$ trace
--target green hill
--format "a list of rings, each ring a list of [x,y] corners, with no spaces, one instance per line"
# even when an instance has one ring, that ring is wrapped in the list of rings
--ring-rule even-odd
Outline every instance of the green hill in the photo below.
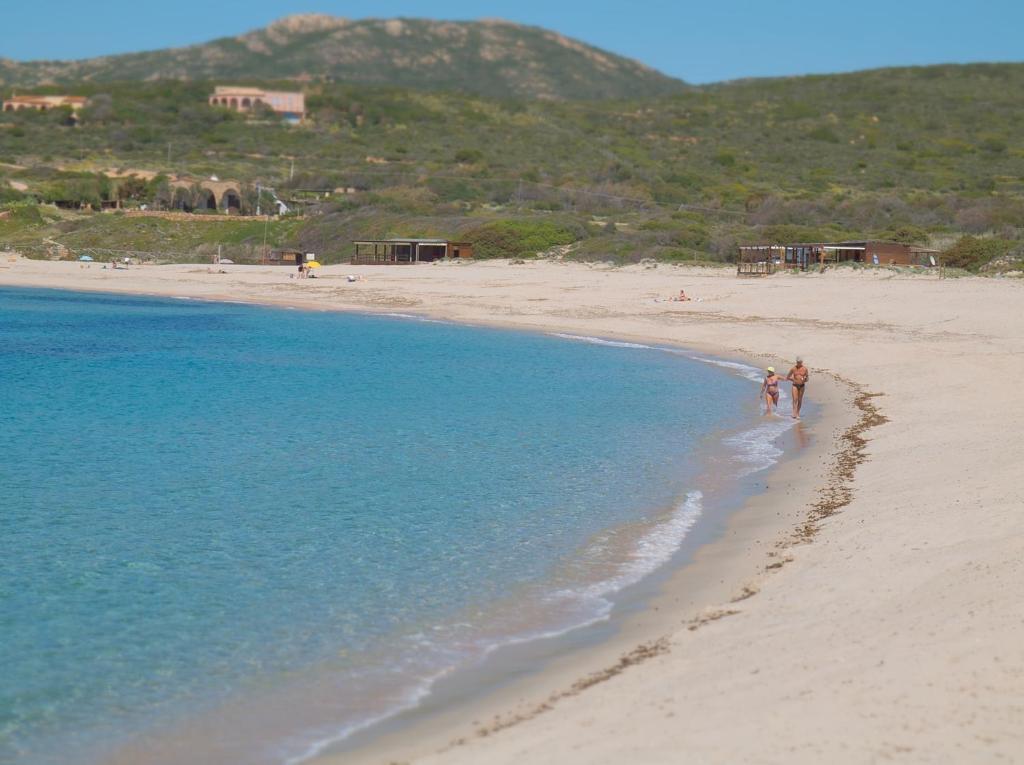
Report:
[[[558,220],[550,244],[560,244],[569,232],[577,241],[575,256],[606,259],[668,258],[729,259],[741,241],[879,236],[904,238],[945,247],[967,234],[985,240],[964,262],[975,267],[992,256],[1020,251],[1024,228],[1024,63],[890,69],[847,74],[725,83],[652,98],[598,101],[493,99],[450,92],[321,82],[304,84],[311,120],[299,128],[206,106],[210,82],[84,83],[74,91],[92,97],[78,127],[65,126],[66,114],[0,114],[0,164],[0,200],[24,195],[4,183],[12,180],[43,201],[82,193],[94,201],[130,190],[129,203],[160,200],[158,188],[141,189],[94,173],[115,168],[238,179],[252,190],[257,182],[275,187],[285,198],[312,201],[318,194],[305,190],[355,189],[357,193],[320,195],[318,212],[287,236],[340,250],[351,236],[480,233],[480,229],[517,221],[528,228],[539,220]]]
[[[0,59],[0,85],[26,87],[48,84],[165,79],[190,80],[274,79],[323,80],[462,91],[492,96],[554,99],[647,97],[679,91],[686,85],[638,63],[544,29],[500,21],[456,22],[415,19],[375,19],[352,21],[325,15],[301,15],[283,18],[264,29],[195,46],[74,61],[17,62]]]

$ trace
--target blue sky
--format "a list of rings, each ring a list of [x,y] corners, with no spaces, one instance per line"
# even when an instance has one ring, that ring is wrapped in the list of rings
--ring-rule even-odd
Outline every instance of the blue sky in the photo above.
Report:
[[[940,0],[820,0],[813,2],[790,0],[676,0],[634,0],[627,2],[560,0],[433,0],[215,0],[211,2],[119,0],[86,3],[79,0],[1,1],[4,32],[0,41],[0,57],[17,59],[74,58],[190,44],[244,32],[291,13],[320,12],[352,18],[405,16],[455,19],[496,18],[543,26],[646,63],[666,73],[696,83],[752,76],[770,76],[845,71],[882,66],[955,62],[1024,60],[1024,0],[982,0],[951,2]]]

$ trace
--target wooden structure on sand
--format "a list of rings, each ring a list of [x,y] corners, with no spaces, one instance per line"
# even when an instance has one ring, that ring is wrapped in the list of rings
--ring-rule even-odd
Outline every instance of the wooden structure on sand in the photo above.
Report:
[[[351,259],[352,265],[380,265],[413,264],[423,262],[431,262],[443,259],[465,259],[473,257],[472,244],[438,239],[388,239],[354,241],[354,253]]]
[[[911,266],[932,267],[939,266],[937,250],[897,242],[870,240],[835,242],[810,242],[783,244],[761,244],[743,245],[739,247],[737,275],[769,275],[780,269],[796,270],[823,269],[826,265],[847,262],[878,266]]]
[[[289,249],[273,249],[265,253],[262,261],[264,265],[274,265],[293,266],[293,267],[312,259],[307,257],[303,250]]]

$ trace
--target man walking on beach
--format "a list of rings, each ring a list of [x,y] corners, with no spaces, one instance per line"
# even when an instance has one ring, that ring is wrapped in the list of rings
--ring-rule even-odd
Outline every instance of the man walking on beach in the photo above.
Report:
[[[794,365],[787,375],[786,380],[792,382],[792,389],[791,393],[793,412],[792,416],[795,420],[800,418],[800,413],[804,396],[805,386],[809,378],[809,371],[803,363],[803,359],[798,356]]]

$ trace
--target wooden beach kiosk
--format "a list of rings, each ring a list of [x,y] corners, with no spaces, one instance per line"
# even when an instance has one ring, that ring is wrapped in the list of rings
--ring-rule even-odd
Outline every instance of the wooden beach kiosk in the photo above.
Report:
[[[762,244],[740,245],[737,274],[743,276],[769,275],[779,270],[805,270],[846,262],[878,266],[910,266],[933,267],[938,265],[938,251],[931,249],[897,242],[872,240],[834,242],[806,242],[782,244]]]
[[[464,259],[471,258],[473,253],[471,244],[440,239],[388,239],[384,240],[362,240],[353,242],[354,248],[351,265],[382,265],[413,264],[423,262],[431,262],[443,259]]]
[[[304,251],[292,249],[274,249],[264,255],[263,262],[264,265],[273,265],[296,266],[306,260]]]

